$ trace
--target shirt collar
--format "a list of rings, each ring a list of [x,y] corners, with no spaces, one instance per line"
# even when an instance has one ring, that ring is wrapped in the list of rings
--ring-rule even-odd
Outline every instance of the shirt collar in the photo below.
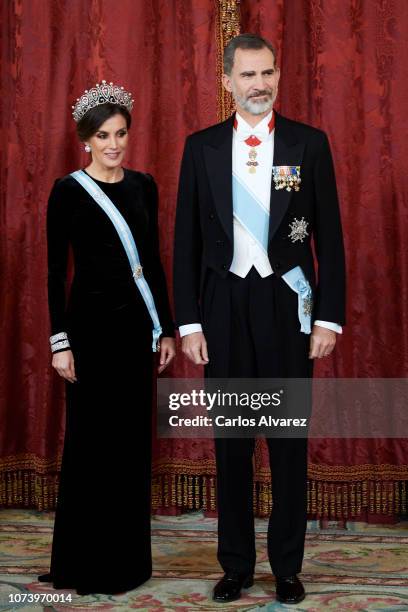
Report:
[[[240,114],[236,111],[234,122],[235,133],[239,140],[244,140],[250,135],[255,135],[262,141],[266,140],[270,135],[274,125],[272,125],[272,129],[270,129],[270,124],[272,119],[273,111],[272,109],[271,112],[258,123],[255,127],[251,127]]]

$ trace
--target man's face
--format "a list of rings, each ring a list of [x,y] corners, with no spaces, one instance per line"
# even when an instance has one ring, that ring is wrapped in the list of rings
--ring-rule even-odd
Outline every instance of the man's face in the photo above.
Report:
[[[223,74],[223,84],[226,89],[232,93],[237,106],[238,111],[243,110],[253,115],[258,115],[269,112],[272,108],[277,96],[279,79],[280,75],[279,68],[275,67],[274,58],[273,53],[266,47],[256,50],[239,48],[235,51],[233,68],[230,75]]]

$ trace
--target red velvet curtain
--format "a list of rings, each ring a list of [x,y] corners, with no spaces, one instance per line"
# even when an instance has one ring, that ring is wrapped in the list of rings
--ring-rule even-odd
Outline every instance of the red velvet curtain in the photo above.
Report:
[[[408,81],[404,76],[408,6],[405,0],[297,0],[150,0],[90,0],[82,3],[65,0],[11,0],[1,3],[1,111],[3,135],[1,154],[1,319],[0,504],[52,508],[55,503],[58,465],[63,433],[63,387],[50,370],[46,292],[45,210],[52,181],[85,163],[70,114],[72,101],[88,86],[104,78],[128,86],[136,99],[128,166],[152,172],[160,187],[161,250],[171,288],[172,231],[179,164],[185,135],[215,122],[226,107],[217,81],[223,44],[237,30],[258,32],[272,40],[278,48],[282,73],[278,106],[284,115],[322,127],[329,133],[335,159],[345,232],[348,268],[348,324],[333,358],[319,363],[317,375],[351,377],[404,377],[408,366],[407,327],[407,182],[403,165],[408,153],[404,127],[408,96]],[[311,442],[309,501],[310,513],[334,517],[404,511],[408,444],[403,440],[329,440]],[[155,441],[154,508],[204,507],[215,511],[213,447],[210,442],[198,441]],[[257,472],[256,495],[258,513],[265,514],[271,503],[264,449],[259,445],[256,457]],[[184,376],[198,373],[179,356],[171,375]]]
[[[128,166],[152,173],[158,181],[160,192],[161,251],[170,287],[174,212],[180,159],[186,135],[217,121],[215,5],[213,0],[119,0],[10,0],[2,2],[1,111],[3,131],[1,189],[2,278],[1,283],[1,372],[0,453],[0,502],[4,505],[34,505],[40,508],[52,507],[55,502],[57,472],[63,437],[64,408],[62,384],[50,369],[49,334],[46,286],[45,214],[48,195],[54,180],[85,164],[87,159],[76,136],[70,107],[83,90],[103,79],[123,85],[133,93],[135,100]],[[178,360],[176,375],[187,374],[183,360]]]
[[[344,227],[348,278],[347,325],[332,358],[317,362],[316,375],[357,378],[406,378],[408,370],[408,299],[407,288],[408,254],[407,176],[405,171],[408,147],[404,126],[408,109],[408,81],[406,74],[408,3],[403,0],[344,0],[302,0],[295,2],[284,0],[255,0],[241,3],[241,30],[259,33],[272,40],[278,48],[281,71],[279,107],[286,116],[320,127],[328,133],[333,151]],[[408,444],[405,439],[351,440],[311,440],[309,455],[309,495],[310,511],[333,517],[352,515],[406,513],[406,497],[405,482],[408,478]],[[259,470],[264,473],[267,462],[264,451],[258,459]]]

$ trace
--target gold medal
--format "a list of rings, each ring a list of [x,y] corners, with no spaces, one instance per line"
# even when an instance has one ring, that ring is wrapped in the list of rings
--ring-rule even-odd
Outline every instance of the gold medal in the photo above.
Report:
[[[249,168],[249,173],[253,174],[256,173],[256,168],[259,164],[256,160],[257,155],[257,151],[253,148],[251,148],[248,153],[250,161],[249,160],[246,164]]]

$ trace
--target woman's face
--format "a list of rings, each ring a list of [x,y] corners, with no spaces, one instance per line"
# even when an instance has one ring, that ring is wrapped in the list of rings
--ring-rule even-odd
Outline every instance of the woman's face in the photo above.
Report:
[[[128,139],[128,131],[125,117],[120,114],[116,114],[104,122],[93,136],[85,142],[91,147],[92,161],[97,163],[104,167],[111,169],[121,165],[127,147]]]

